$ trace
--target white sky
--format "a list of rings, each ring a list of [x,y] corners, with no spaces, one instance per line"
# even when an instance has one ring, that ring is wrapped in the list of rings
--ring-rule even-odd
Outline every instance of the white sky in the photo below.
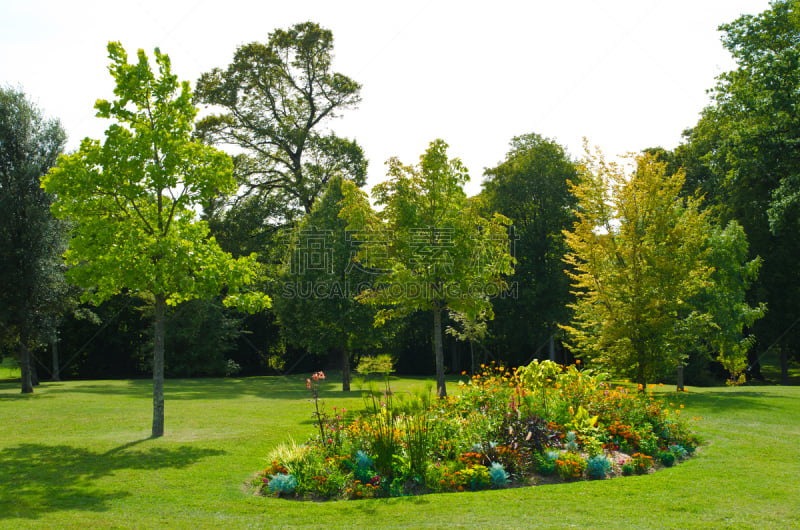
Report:
[[[769,7],[767,0],[565,0],[491,1],[405,0],[401,2],[284,0],[280,1],[140,0],[0,0],[0,84],[22,88],[47,114],[61,120],[69,136],[68,149],[75,149],[83,137],[101,138],[109,122],[94,117],[93,103],[99,98],[112,99],[113,82],[107,71],[106,43],[110,40],[120,40],[132,58],[140,47],[151,57],[155,45],[171,57],[174,73],[193,84],[201,72],[228,65],[237,46],[252,41],[265,42],[270,31],[311,19],[334,32],[334,69],[363,84],[361,105],[330,124],[338,134],[357,139],[369,157],[369,185],[385,179],[384,163],[391,155],[414,164],[432,139],[443,138],[450,146],[449,155],[460,157],[471,172],[470,194],[478,192],[484,169],[503,161],[511,137],[532,131],[560,142],[574,158],[581,156],[583,136],[610,156],[653,146],[676,147],[682,130],[695,124],[718,74],[733,67],[716,28],[744,13],[757,14]]]

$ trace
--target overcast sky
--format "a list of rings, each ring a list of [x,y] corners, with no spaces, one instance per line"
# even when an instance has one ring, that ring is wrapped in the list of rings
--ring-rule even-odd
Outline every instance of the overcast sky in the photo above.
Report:
[[[503,161],[511,137],[532,132],[558,140],[575,159],[581,155],[583,136],[610,156],[653,146],[676,147],[682,131],[695,123],[718,74],[734,66],[722,45],[717,27],[745,13],[758,14],[769,7],[767,0],[640,0],[488,1],[406,0],[402,2],[311,0],[272,1],[72,0],[0,0],[0,84],[22,88],[47,114],[61,120],[69,136],[68,149],[75,149],[83,137],[101,138],[109,121],[95,118],[93,105],[97,98],[112,99],[113,81],[107,71],[106,43],[111,40],[121,41],[131,56],[141,47],[151,56],[156,45],[171,57],[175,74],[193,85],[201,72],[228,65],[237,46],[252,41],[265,42],[270,31],[311,19],[334,32],[334,69],[363,84],[361,105],[330,124],[334,132],[358,140],[369,158],[369,185],[385,179],[384,163],[391,155],[414,164],[432,139],[441,138],[451,145],[449,155],[460,157],[471,171],[470,193],[478,192],[484,169]]]

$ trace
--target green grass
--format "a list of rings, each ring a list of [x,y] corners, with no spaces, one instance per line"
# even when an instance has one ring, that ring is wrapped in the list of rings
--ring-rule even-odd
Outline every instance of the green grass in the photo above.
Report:
[[[316,503],[253,497],[244,484],[260,469],[269,450],[290,436],[299,442],[312,432],[311,406],[302,376],[168,381],[166,385],[166,436],[150,440],[151,388],[149,380],[44,383],[31,395],[21,395],[17,384],[0,382],[0,408],[5,416],[0,428],[0,528],[260,528],[307,527],[326,528],[376,527],[491,528],[569,527],[708,528],[783,528],[799,526],[800,468],[797,446],[800,429],[800,388],[773,386],[695,389],[684,395],[667,394],[670,401],[685,403],[684,415],[704,417],[695,427],[707,442],[695,458],[653,475],[505,490],[373,500]],[[328,407],[362,408],[363,403],[356,391],[343,398],[335,378],[325,380],[323,396]],[[403,378],[392,383],[399,390],[425,386],[424,379]]]
[[[11,380],[18,380],[20,377],[20,371],[18,363],[10,357],[7,357],[2,359],[0,363],[0,381]]]

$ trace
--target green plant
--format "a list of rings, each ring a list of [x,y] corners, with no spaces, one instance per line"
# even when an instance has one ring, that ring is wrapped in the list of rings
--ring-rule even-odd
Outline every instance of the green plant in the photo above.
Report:
[[[606,475],[611,472],[612,468],[611,462],[605,455],[596,455],[591,457],[587,460],[586,467],[587,474],[590,478],[599,479],[605,478]]]
[[[271,476],[268,483],[269,491],[274,494],[283,495],[293,495],[297,487],[297,480],[292,474],[277,474]]]
[[[636,470],[636,468],[634,464],[629,461],[627,461],[621,465],[621,470],[623,475],[628,476],[633,475]]]
[[[580,478],[587,464],[586,460],[579,455],[569,452],[567,452],[559,457],[559,458],[556,462],[556,468],[559,475],[560,476],[565,479],[571,479]]]
[[[547,476],[552,475],[556,470],[557,466],[557,462],[560,457],[560,452],[556,451],[546,451],[539,454],[537,458],[537,469],[540,474]]]
[[[636,473],[641,474],[647,473],[654,465],[653,458],[648,455],[640,453],[634,453],[631,458],[630,464],[634,466]]]
[[[668,450],[679,460],[687,458],[688,452],[686,448],[679,444],[670,444]]]
[[[579,447],[577,441],[577,436],[575,431],[569,431],[566,435],[566,441],[564,445],[565,449],[570,452],[575,453],[578,451]]]
[[[479,464],[464,469],[457,472],[456,475],[460,484],[467,486],[472,490],[476,490],[488,487],[491,483],[491,479],[488,468],[485,466]]]
[[[509,479],[509,475],[502,464],[495,462],[490,466],[489,471],[490,480],[492,487],[498,488],[505,487],[508,483]]]
[[[241,371],[241,366],[232,359],[228,359],[226,363],[225,374],[226,377],[231,377],[240,373]]]
[[[675,454],[669,451],[662,451],[658,453],[658,457],[661,463],[666,467],[670,467],[674,465],[676,459]]]

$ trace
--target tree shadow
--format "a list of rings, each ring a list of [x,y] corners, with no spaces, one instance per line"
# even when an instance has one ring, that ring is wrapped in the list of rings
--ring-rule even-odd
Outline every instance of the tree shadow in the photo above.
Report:
[[[226,454],[221,450],[183,446],[175,448],[152,448],[140,450],[133,448],[148,438],[128,443],[105,452],[95,452],[89,449],[64,445],[48,445],[33,443],[26,443],[0,450],[0,476],[4,477],[0,485],[0,520],[19,517],[33,519],[54,511],[71,510],[107,511],[111,501],[127,497],[130,493],[122,490],[110,491],[108,487],[97,486],[96,480],[124,469],[151,470],[166,468],[185,468],[204,458]]]

